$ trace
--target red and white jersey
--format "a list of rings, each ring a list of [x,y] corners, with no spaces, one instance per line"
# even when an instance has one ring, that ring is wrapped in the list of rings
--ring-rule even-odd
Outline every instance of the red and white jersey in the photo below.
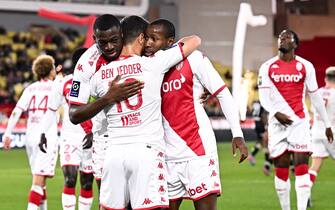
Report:
[[[41,123],[44,115],[47,110],[49,101],[52,96],[53,82],[52,80],[42,80],[33,83],[26,88],[25,89],[16,106],[16,107],[28,112],[27,128],[26,132],[27,136],[41,130]],[[51,136],[57,136],[57,125],[56,120],[50,128],[46,134],[46,135]],[[36,141],[40,141],[37,138]]]
[[[325,103],[325,105],[328,117],[331,123],[331,126],[334,133],[335,129],[335,88],[331,88],[323,87],[319,89],[321,95]],[[313,117],[312,138],[315,139],[327,139],[325,132],[326,127],[320,116],[315,110],[315,108],[313,108],[314,117]]]
[[[165,75],[161,90],[162,100],[162,108],[166,146],[166,156],[168,161],[182,161],[200,156],[217,154],[216,141],[214,133],[209,119],[199,99],[205,88],[215,95],[225,88],[225,84],[212,65],[208,58],[203,55],[200,51],[196,51],[181,62],[172,68]]]
[[[54,88],[52,96],[51,96],[48,108],[53,111],[57,111],[59,107],[63,106],[64,114],[63,113],[62,129],[62,133],[75,133],[82,136],[86,134],[84,130],[81,126],[80,124],[76,125],[72,123],[71,122],[69,118],[69,94],[71,87],[73,75],[71,74],[70,74],[59,80],[55,80],[54,83],[55,83],[53,88]]]
[[[100,97],[106,94],[109,88],[109,82],[113,80],[117,75],[121,75],[121,81],[130,81],[139,80],[144,82],[144,88],[136,95],[119,103],[105,108],[105,111],[108,123],[108,132],[111,140],[111,144],[117,144],[136,143],[138,142],[154,144],[162,148],[166,148],[163,141],[164,133],[162,124],[161,105],[161,97],[160,90],[165,72],[172,66],[179,62],[183,59],[183,55],[180,44],[165,51],[158,51],[153,57],[144,57],[136,56],[122,57],[118,60],[112,62],[105,66],[102,66],[98,72],[96,72],[92,78],[91,85],[92,90],[91,95],[95,97]]]
[[[295,125],[303,120],[309,120],[309,114],[305,102],[305,97],[306,91],[313,92],[318,89],[314,67],[310,62],[298,56],[290,62],[284,62],[277,56],[263,63],[260,69],[258,81],[258,85],[259,89],[266,88],[270,88],[270,96],[271,110],[269,110],[269,120],[272,121],[275,112],[280,112],[289,116]]]
[[[100,69],[100,67],[108,63],[104,58],[100,52],[96,44],[95,44],[85,51],[85,52],[80,58],[77,63],[74,71],[73,78],[72,87],[69,96],[70,104],[87,104],[89,100],[90,94],[90,80],[93,75]]]

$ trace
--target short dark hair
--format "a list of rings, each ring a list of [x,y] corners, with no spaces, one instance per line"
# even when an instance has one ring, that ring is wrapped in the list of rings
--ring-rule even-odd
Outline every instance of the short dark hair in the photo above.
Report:
[[[100,16],[95,20],[94,25],[93,27],[94,31],[98,29],[98,30],[105,31],[110,29],[114,27],[116,27],[120,28],[120,22],[117,17],[113,16],[115,15],[108,14],[104,14]]]
[[[164,29],[164,34],[165,38],[173,38],[174,40],[175,36],[175,28],[173,24],[173,23],[166,19],[157,19],[150,23],[150,25],[159,25],[163,27]]]
[[[149,24],[145,19],[139,16],[133,16],[128,16],[122,19],[121,21],[121,25],[123,36],[123,41],[124,45],[128,44],[132,42],[142,33],[144,33]]]
[[[298,35],[292,30],[288,29],[286,31],[292,34],[294,39],[295,44],[296,42],[297,48],[299,46],[300,42]]]

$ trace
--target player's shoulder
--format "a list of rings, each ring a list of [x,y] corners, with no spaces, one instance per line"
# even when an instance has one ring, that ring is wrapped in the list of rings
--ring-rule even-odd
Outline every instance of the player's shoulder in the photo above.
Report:
[[[203,59],[207,57],[201,52],[202,51],[196,50],[190,54],[187,58],[189,60],[193,60],[198,61]]]
[[[313,67],[313,64],[309,61],[297,55],[296,55],[295,59],[299,62],[306,66],[307,67]]]
[[[279,57],[277,56],[275,56],[271,58],[264,62],[261,66],[261,68],[265,68],[268,69],[272,64],[276,63],[279,59]]]

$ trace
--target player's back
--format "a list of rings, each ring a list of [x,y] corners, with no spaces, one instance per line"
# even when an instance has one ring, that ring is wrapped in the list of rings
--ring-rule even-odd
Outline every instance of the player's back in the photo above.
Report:
[[[335,88],[331,88],[323,87],[319,89],[321,95],[324,101],[328,117],[331,123],[333,130],[335,129]],[[325,133],[325,126],[320,116],[316,111],[314,107],[313,106],[313,111],[314,115],[313,119],[312,136],[314,139],[317,138],[326,138]]]
[[[28,111],[27,129],[26,133],[28,138],[31,136],[35,136],[39,137],[39,131],[41,127],[41,123],[44,115],[47,110],[48,106],[49,98],[51,97],[53,85],[53,81],[49,80],[42,80],[33,83],[26,88],[23,93],[16,106],[16,107],[20,108],[24,111]],[[47,135],[52,135],[57,134],[57,127],[55,122],[52,126],[47,133]],[[40,140],[38,138],[36,141]]]
[[[110,81],[114,79],[117,75],[121,75],[122,81],[126,82],[128,81],[139,80],[144,82],[144,88],[136,95],[132,97],[105,109],[108,125],[109,135],[112,142],[115,143],[146,142],[163,143],[163,134],[161,110],[161,104],[160,89],[164,74],[158,70],[150,68],[146,68],[142,58],[138,56],[135,56],[112,62],[108,65],[104,66],[93,76],[92,81],[94,95],[98,97],[105,95],[108,90]]]

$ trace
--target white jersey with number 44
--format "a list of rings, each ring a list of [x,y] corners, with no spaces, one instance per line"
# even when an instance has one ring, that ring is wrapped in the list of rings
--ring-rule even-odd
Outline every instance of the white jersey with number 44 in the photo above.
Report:
[[[122,82],[127,82],[139,80],[144,82],[144,88],[138,92],[138,94],[132,97],[114,105],[105,108],[105,111],[108,123],[108,128],[109,136],[111,140],[111,144],[120,144],[141,142],[153,144],[164,148],[164,143],[163,139],[164,133],[162,124],[161,103],[161,96],[160,92],[164,74],[171,67],[179,62],[183,59],[183,54],[181,46],[179,44],[167,50],[163,51],[158,51],[153,57],[142,57],[138,56],[120,57],[119,59],[101,67],[99,71],[95,73],[91,80],[91,95],[95,97],[101,97],[106,94],[109,88],[109,83],[119,74]]]

